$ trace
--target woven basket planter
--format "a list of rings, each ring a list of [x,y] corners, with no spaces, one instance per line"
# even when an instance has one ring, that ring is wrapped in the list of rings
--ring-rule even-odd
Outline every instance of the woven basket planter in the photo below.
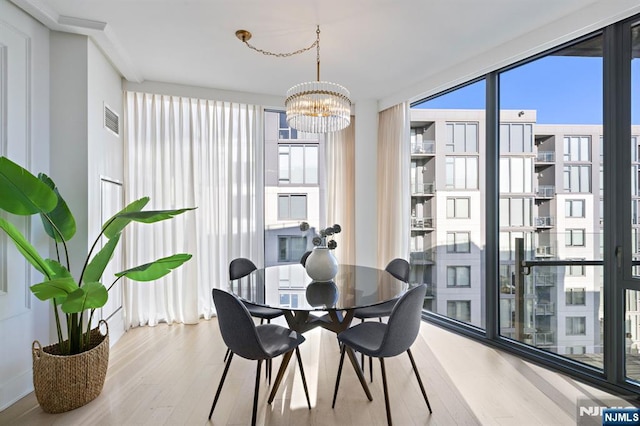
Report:
[[[33,378],[35,393],[39,404],[46,413],[61,413],[83,406],[97,397],[100,393],[103,387],[107,371],[109,355],[109,344],[108,329],[106,321],[100,321],[100,324],[105,324],[106,334],[101,334],[99,326],[90,332],[90,350],[76,355],[59,355],[59,344],[42,347],[38,341],[34,341],[32,346],[33,366]]]

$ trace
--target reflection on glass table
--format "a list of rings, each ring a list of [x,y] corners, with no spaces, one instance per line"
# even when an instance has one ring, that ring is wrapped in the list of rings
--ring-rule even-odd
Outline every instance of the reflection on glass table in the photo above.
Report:
[[[385,270],[353,265],[339,265],[338,272],[331,282],[316,282],[309,278],[303,266],[299,264],[275,266],[259,269],[238,280],[231,281],[229,290],[245,300],[256,304],[283,309],[290,328],[300,332],[304,332],[319,326],[338,333],[348,327],[353,317],[354,309],[378,304],[398,297],[408,290],[408,285],[394,277]]]

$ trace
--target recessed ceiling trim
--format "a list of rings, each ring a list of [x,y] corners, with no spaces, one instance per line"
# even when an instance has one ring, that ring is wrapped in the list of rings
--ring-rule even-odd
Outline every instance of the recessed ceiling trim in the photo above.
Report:
[[[109,26],[108,23],[75,17],[61,15],[53,9],[42,0],[10,0],[17,6],[47,27],[52,30],[77,34],[85,35],[92,38],[96,45],[101,49],[117,70],[122,74],[124,78],[130,81],[139,83],[143,81],[141,75]]]

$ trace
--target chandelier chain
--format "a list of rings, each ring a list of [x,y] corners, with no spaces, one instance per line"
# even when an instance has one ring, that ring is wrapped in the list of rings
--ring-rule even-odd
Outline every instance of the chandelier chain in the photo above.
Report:
[[[310,50],[315,47],[318,47],[318,52],[317,54],[319,62],[319,35],[320,31],[318,26],[317,32],[317,38],[310,46],[291,52],[280,53],[267,51],[256,47],[252,45],[246,40],[244,42],[247,46],[253,50],[268,56],[281,57],[289,57],[297,55],[305,52]]]

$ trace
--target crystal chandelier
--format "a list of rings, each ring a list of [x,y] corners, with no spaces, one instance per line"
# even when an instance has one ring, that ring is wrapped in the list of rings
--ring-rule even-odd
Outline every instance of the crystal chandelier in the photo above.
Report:
[[[235,35],[249,47],[263,54],[281,57],[293,56],[316,47],[316,59],[317,81],[297,84],[288,90],[285,102],[286,114],[286,121],[290,127],[302,132],[317,133],[333,132],[346,128],[350,123],[351,104],[349,91],[344,87],[338,84],[320,80],[320,29],[317,25],[315,42],[307,48],[289,53],[272,53],[253,47],[247,42],[252,34],[245,30],[238,30]]]

